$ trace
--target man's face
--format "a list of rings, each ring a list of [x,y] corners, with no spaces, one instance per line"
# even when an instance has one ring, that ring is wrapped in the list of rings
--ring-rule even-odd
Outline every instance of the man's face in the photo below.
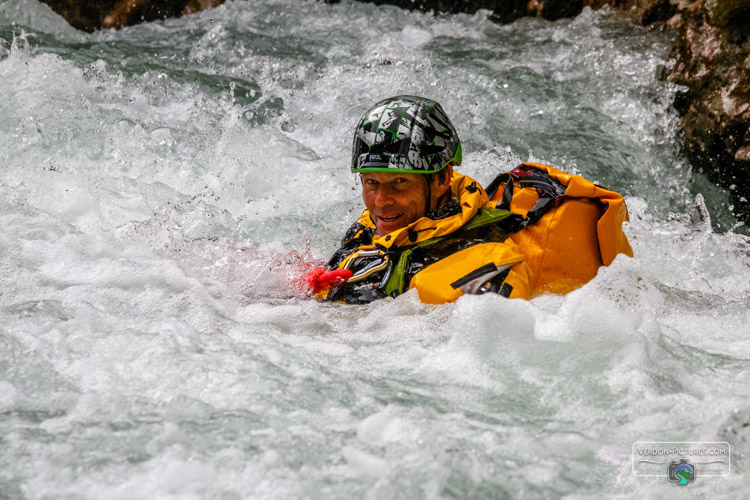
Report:
[[[425,215],[426,199],[428,192],[427,180],[423,174],[411,174],[380,172],[361,173],[363,188],[363,198],[366,206],[377,229],[377,233],[382,236],[408,225]],[[440,179],[435,178],[431,186],[431,202],[430,206],[434,208],[438,198],[443,195],[449,186],[449,182],[440,185]]]

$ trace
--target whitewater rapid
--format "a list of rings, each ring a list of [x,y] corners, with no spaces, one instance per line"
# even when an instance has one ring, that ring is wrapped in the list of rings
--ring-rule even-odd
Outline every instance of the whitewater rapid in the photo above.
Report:
[[[669,61],[669,35],[638,27],[610,12],[585,10],[578,18],[554,22],[528,18],[501,27],[478,15],[431,15],[347,1],[335,5],[287,0],[235,1],[195,15],[94,34],[77,33],[47,7],[32,0],[4,0],[0,10],[0,498],[576,498],[622,495],[627,498],[701,497],[740,498],[750,493],[747,470],[750,374],[750,242],[728,207],[726,194],[693,173],[676,146],[677,115],[670,105],[678,89],[658,77]],[[360,114],[380,98],[404,93],[428,96],[440,102],[463,138],[465,159],[460,171],[484,183],[525,160],[549,163],[624,193],[632,218],[626,229],[637,258],[620,257],[586,286],[566,296],[543,295],[528,302],[473,295],[444,306],[421,305],[414,293],[362,306],[317,303],[294,282],[308,264],[326,261],[362,207],[357,178],[348,171],[351,135]],[[733,447],[730,476],[701,476],[684,488],[661,478],[633,474],[633,443],[640,441],[720,441]]]

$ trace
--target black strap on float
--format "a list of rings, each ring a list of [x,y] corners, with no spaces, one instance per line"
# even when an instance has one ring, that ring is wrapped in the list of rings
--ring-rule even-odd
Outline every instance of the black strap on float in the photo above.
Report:
[[[508,199],[507,204],[505,198],[508,184],[512,182],[511,177],[509,172],[505,172],[496,176],[486,188],[485,190],[489,199],[493,198],[497,192],[501,184],[506,184],[506,189],[503,194],[503,200],[496,205],[499,207],[507,208],[511,202]],[[511,197],[512,195],[512,188],[511,190]]]
[[[502,199],[495,207],[509,210],[513,195],[514,187],[525,188],[536,188],[539,198],[535,204],[528,212],[521,227],[527,226],[536,223],[547,211],[561,203],[566,191],[566,187],[556,180],[552,178],[545,172],[530,166],[523,164],[518,166],[511,171],[499,174],[488,186],[486,191],[490,199],[494,197],[501,184],[505,184]]]

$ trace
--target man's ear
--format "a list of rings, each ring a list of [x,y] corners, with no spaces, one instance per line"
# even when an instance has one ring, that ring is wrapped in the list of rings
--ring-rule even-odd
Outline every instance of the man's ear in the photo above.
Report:
[[[450,185],[452,178],[453,172],[453,168],[452,164],[448,164],[445,168],[444,177],[444,182]]]
[[[452,165],[449,164],[437,175],[435,177],[437,184],[436,188],[441,191],[441,195],[446,191],[450,189],[451,181],[453,172]]]

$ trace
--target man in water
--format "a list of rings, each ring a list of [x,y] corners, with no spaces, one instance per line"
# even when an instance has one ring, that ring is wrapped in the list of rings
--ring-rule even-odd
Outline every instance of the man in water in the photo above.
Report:
[[[417,96],[396,96],[376,103],[361,119],[355,130],[351,171],[360,174],[366,210],[350,228],[328,264],[335,271],[315,270],[309,278],[320,299],[362,304],[384,297],[394,297],[414,287],[423,303],[446,303],[466,294],[496,293],[508,298],[526,298],[542,292],[567,293],[593,278],[602,264],[609,265],[618,253],[633,255],[620,225],[628,216],[621,196],[583,179],[544,165],[525,163],[497,177],[486,192],[476,181],[452,169],[461,164],[461,144],[455,128],[437,102]]]
[[[362,303],[389,296],[394,296],[416,287],[423,302],[437,303],[454,300],[464,293],[496,292],[508,297],[529,298],[528,273],[521,253],[508,236],[507,225],[516,220],[507,213],[490,213],[487,194],[477,182],[454,171],[453,166],[461,165],[461,144],[454,127],[437,102],[417,96],[398,96],[381,101],[368,111],[357,126],[354,139],[351,171],[360,174],[366,210],[347,232],[340,248],[329,261],[330,267],[349,270],[353,274],[346,281],[321,292],[320,298],[353,303]],[[480,220],[482,209],[488,209],[484,220]]]

